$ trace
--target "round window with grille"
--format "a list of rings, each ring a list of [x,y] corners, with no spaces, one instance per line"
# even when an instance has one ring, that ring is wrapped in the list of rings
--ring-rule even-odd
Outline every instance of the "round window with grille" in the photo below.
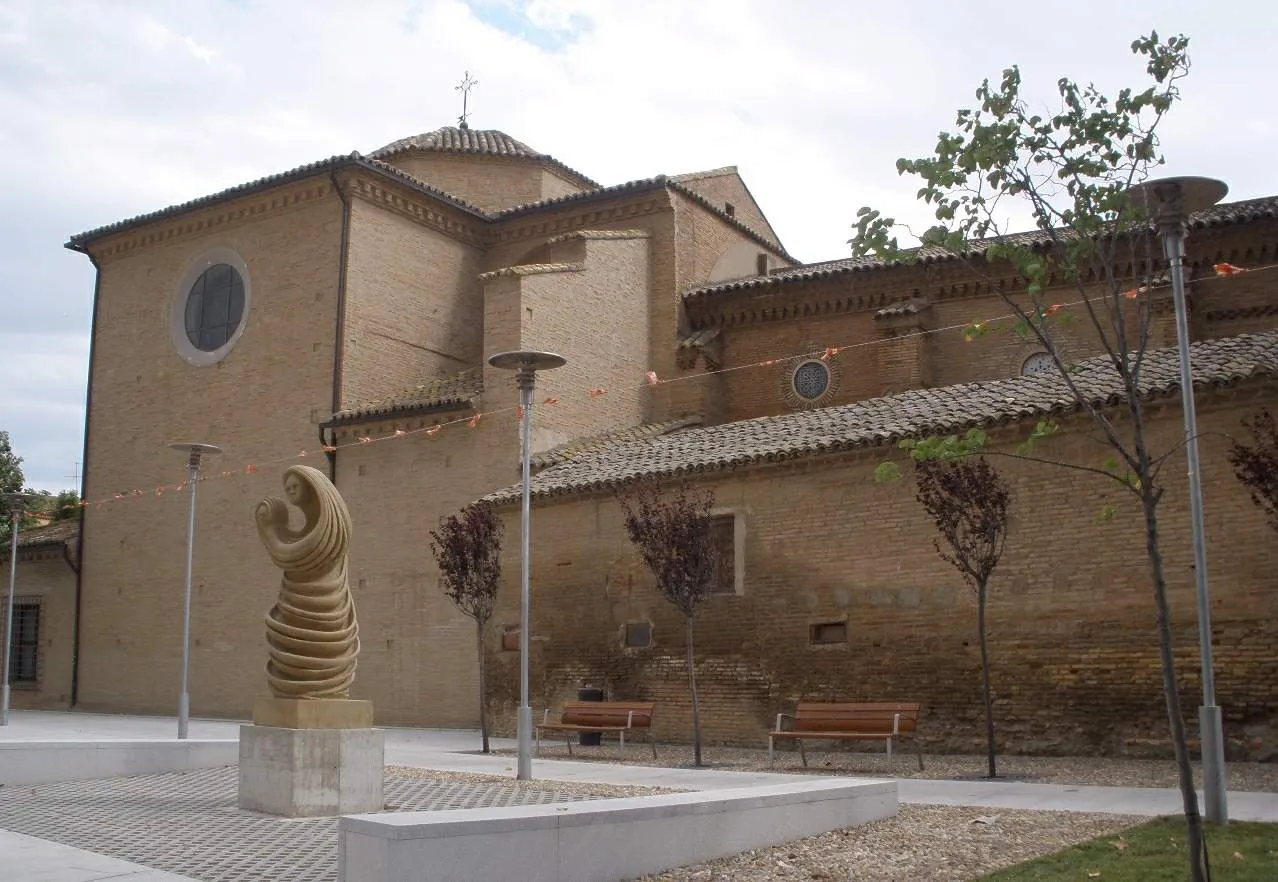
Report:
[[[191,261],[173,293],[170,322],[171,339],[179,356],[191,366],[208,366],[220,362],[230,353],[243,333],[250,313],[251,292],[248,266],[241,256],[232,249],[221,247],[208,250]]]
[[[830,373],[828,368],[823,362],[814,360],[802,363],[796,368],[792,377],[792,383],[795,393],[801,398],[808,401],[816,400],[826,393],[830,386]]]

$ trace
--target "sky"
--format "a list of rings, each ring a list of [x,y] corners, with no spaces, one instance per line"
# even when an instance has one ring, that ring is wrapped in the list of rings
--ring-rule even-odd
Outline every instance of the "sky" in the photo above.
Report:
[[[735,164],[791,254],[806,263],[845,257],[858,207],[868,204],[925,229],[930,215],[915,197],[918,182],[897,175],[896,158],[926,156],[983,79],[1019,64],[1027,97],[1052,111],[1059,77],[1090,81],[1109,91],[1143,83],[1143,67],[1128,47],[1149,30],[1188,35],[1193,69],[1161,134],[1169,174],[1204,174],[1228,181],[1231,200],[1278,194],[1272,157],[1278,124],[1265,96],[1278,77],[1278,58],[1271,49],[1278,7],[1264,0],[1045,3],[933,0],[870,4],[861,0],[298,0],[0,0],[0,288],[0,429],[7,430],[32,488],[73,488],[81,455],[94,272],[86,257],[62,247],[71,235],[334,155],[370,151],[401,137],[456,123],[462,105],[455,87],[467,71],[478,83],[469,96],[470,126],[499,129],[605,184]]]

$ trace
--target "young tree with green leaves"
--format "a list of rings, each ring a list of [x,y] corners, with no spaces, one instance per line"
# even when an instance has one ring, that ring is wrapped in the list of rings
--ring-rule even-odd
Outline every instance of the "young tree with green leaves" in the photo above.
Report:
[[[482,753],[490,753],[486,682],[485,627],[493,613],[501,574],[500,554],[503,524],[487,503],[477,502],[464,507],[459,513],[442,520],[438,529],[431,532],[431,549],[441,572],[443,591],[460,611],[475,621],[479,667],[479,688]]]
[[[664,494],[655,482],[642,484],[630,491],[618,494],[627,534],[651,572],[663,597],[680,611],[685,621],[686,651],[692,711],[694,755],[694,766],[702,766],[702,749],[698,694],[695,673],[694,620],[698,607],[710,594],[725,565],[724,553],[714,535],[712,514],[714,495],[711,490],[695,491],[686,482]]]
[[[982,670],[982,682],[986,728],[988,778],[996,778],[996,744],[988,644],[987,607],[989,581],[1003,554],[1010,520],[1011,488],[1003,477],[984,457],[962,457],[953,459],[923,459],[915,465],[916,498],[932,518],[941,539],[933,542],[939,556],[956,568],[976,594],[978,606],[978,631]]]
[[[898,171],[920,179],[920,200],[933,207],[937,225],[926,232],[922,244],[948,252],[990,283],[988,287],[1014,316],[1011,329],[1036,341],[1046,351],[1073,400],[1114,455],[1105,465],[1066,464],[1118,482],[1139,504],[1156,611],[1164,696],[1185,814],[1193,879],[1211,878],[1177,685],[1165,570],[1159,532],[1160,470],[1181,449],[1152,450],[1141,394],[1141,372],[1149,347],[1156,286],[1148,268],[1165,263],[1153,223],[1128,191],[1163,163],[1157,131],[1179,96],[1179,83],[1189,72],[1188,38],[1160,39],[1155,32],[1132,42],[1131,50],[1144,61],[1148,82],[1143,89],[1122,88],[1112,100],[1094,85],[1080,85],[1064,77],[1057,82],[1060,103],[1055,112],[1037,113],[1022,95],[1019,69],[1008,68],[997,85],[985,80],[976,92],[978,107],[958,110],[954,131],[940,133],[932,156],[897,161]],[[1061,319],[1083,315],[1096,346],[1108,356],[1124,394],[1121,418],[1075,382]],[[895,220],[868,207],[860,209],[852,246],[853,254],[914,263],[918,255],[899,248]],[[995,283],[990,270],[1011,267],[1024,284],[1015,290]],[[1009,235],[1009,217],[1030,215],[1035,234]],[[969,340],[988,333],[990,327],[978,321],[965,330]]]
[[[1238,479],[1249,491],[1252,501],[1263,510],[1270,526],[1278,531],[1278,425],[1268,409],[1263,410],[1243,420],[1243,426],[1252,434],[1253,444],[1248,445],[1236,440],[1232,443],[1229,458]]]

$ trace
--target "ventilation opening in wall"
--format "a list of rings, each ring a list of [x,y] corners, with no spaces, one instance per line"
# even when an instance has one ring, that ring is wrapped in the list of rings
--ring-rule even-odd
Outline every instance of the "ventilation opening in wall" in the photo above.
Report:
[[[501,647],[502,651],[518,651],[520,630],[517,626],[507,626],[503,632],[501,638]]]
[[[624,646],[628,648],[642,648],[652,646],[652,627],[651,622],[644,622],[632,622],[626,623],[624,633]]]
[[[730,202],[725,202],[724,206],[724,210],[726,214],[730,217],[735,217],[735,205]]]
[[[756,256],[756,275],[764,276],[770,274],[772,267],[771,256],[765,252],[758,252]]]
[[[809,642],[813,645],[835,645],[847,643],[847,625],[845,621],[814,623],[809,628]]]

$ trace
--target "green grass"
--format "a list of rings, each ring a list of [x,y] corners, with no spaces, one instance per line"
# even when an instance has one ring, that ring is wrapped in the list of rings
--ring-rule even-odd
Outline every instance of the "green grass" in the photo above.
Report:
[[[1101,837],[1068,849],[982,877],[986,882],[1087,882],[1091,879],[1107,882],[1180,882],[1190,878],[1185,823],[1182,817],[1166,817],[1126,830],[1120,834]],[[1231,822],[1224,826],[1206,825],[1213,882],[1271,882],[1278,879],[1278,824]]]

